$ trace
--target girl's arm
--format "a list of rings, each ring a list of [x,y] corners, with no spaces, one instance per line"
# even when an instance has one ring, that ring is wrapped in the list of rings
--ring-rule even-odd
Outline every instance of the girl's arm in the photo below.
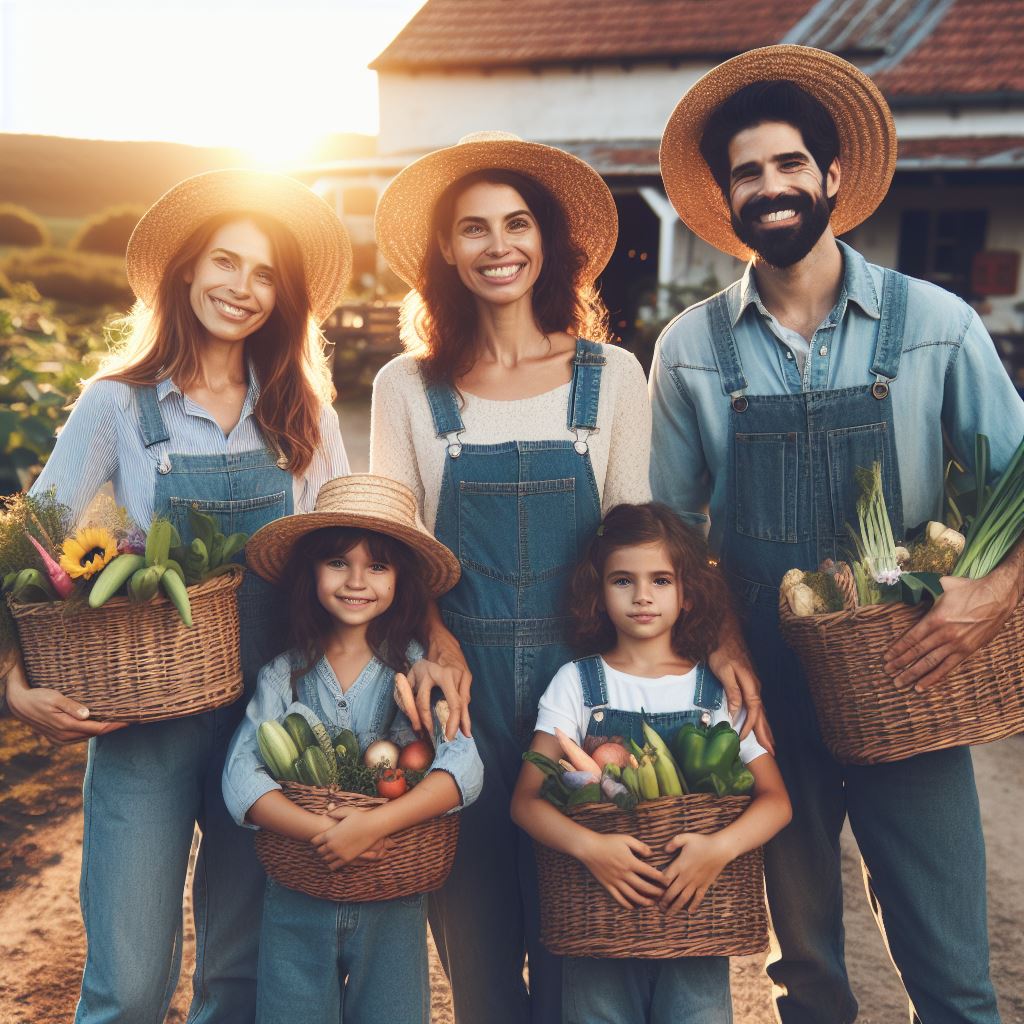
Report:
[[[651,906],[664,893],[663,873],[641,858],[651,858],[654,851],[632,836],[599,834],[574,821],[540,795],[544,774],[533,764],[524,761],[512,799],[511,812],[512,820],[538,842],[580,860],[622,907]],[[556,760],[563,755],[556,739],[548,733],[537,731],[530,748]]]
[[[429,774],[417,785],[402,796],[370,809],[365,809],[344,805],[333,810],[332,817],[340,820],[313,837],[312,842],[327,866],[335,871],[354,860],[381,840],[397,832],[446,813],[461,804],[461,795],[453,777],[446,772],[438,771]]]
[[[263,794],[249,809],[245,819],[250,823],[257,826],[300,841],[308,841],[334,824],[333,819],[304,809],[295,804],[278,789]]]
[[[665,871],[668,886],[659,904],[670,914],[687,908],[692,912],[698,908],[706,892],[727,864],[742,854],[761,846],[785,827],[792,818],[791,805],[776,762],[770,754],[763,754],[746,765],[754,777],[753,797],[748,807],[734,822],[717,832],[710,834],[682,833],[672,838],[665,846],[667,852],[681,851]]]

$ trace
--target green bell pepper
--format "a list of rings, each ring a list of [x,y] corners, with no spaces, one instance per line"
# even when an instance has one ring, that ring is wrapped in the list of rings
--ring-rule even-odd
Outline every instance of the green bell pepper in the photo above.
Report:
[[[690,790],[696,792],[705,792],[723,795],[746,791],[752,784],[752,776],[748,783],[745,777],[738,783],[746,789],[737,789],[736,775],[741,772],[749,776],[739,759],[740,737],[728,722],[721,722],[711,728],[695,723],[686,723],[678,731],[673,743],[673,751]]]

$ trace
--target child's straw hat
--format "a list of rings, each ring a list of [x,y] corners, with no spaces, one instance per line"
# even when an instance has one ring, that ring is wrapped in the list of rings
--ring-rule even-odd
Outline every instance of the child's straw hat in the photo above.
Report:
[[[295,237],[300,248],[311,310],[318,323],[323,323],[335,309],[351,277],[352,249],[348,234],[332,208],[303,183],[285,175],[242,169],[223,169],[204,173],[182,180],[156,201],[138,222],[129,240],[126,257],[127,280],[138,299],[151,306],[170,260],[195,230],[215,216],[237,213],[240,218],[254,213],[276,220]]]
[[[667,123],[660,148],[660,165],[666,193],[683,222],[698,236],[721,251],[747,261],[754,253],[735,236],[728,205],[699,148],[707,121],[718,106],[742,88],[759,81],[790,80],[820,102],[833,118],[839,139],[842,179],[831,221],[834,234],[841,235],[864,221],[878,206],[887,193],[895,168],[897,148],[896,131],[888,104],[871,79],[851,63],[824,50],[801,45],[781,44],[751,50],[716,66],[693,85],[676,106]]]
[[[246,564],[261,576],[273,583],[279,583],[294,546],[304,536],[319,529],[333,527],[355,527],[388,535],[403,542],[417,552],[423,565],[426,587],[434,597],[449,591],[459,580],[461,569],[457,558],[448,548],[433,537],[420,519],[414,495],[404,484],[382,477],[368,474],[356,474],[329,480],[320,489],[313,512],[283,517],[259,529],[245,545]]]
[[[379,249],[394,272],[413,289],[419,286],[429,247],[437,243],[432,236],[433,211],[440,196],[451,184],[477,171],[492,169],[512,171],[533,179],[554,196],[566,215],[571,240],[587,257],[583,278],[590,285],[603,270],[614,251],[618,232],[617,210],[609,188],[601,176],[586,162],[564,151],[548,145],[525,141],[513,134],[500,131],[480,131],[463,137],[457,144],[432,152],[404,168],[390,183],[380,198],[375,215],[375,231]]]

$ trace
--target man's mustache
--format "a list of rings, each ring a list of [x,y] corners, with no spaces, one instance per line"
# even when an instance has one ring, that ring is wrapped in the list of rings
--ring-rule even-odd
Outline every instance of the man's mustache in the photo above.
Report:
[[[785,210],[793,210],[799,214],[810,212],[813,206],[813,200],[807,193],[801,192],[794,193],[771,197],[756,197],[744,205],[740,212],[740,219],[745,225],[756,227],[760,226],[760,218],[765,215]]]

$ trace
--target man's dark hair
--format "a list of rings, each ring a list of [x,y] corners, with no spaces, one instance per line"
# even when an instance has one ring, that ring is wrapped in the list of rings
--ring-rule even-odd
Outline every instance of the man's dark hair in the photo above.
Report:
[[[730,175],[729,144],[738,132],[765,122],[778,122],[790,124],[800,131],[805,145],[818,166],[823,177],[839,152],[839,138],[833,119],[821,103],[793,82],[786,80],[754,82],[742,88],[717,107],[710,115],[701,138],[700,151],[725,196],[729,195]]]

